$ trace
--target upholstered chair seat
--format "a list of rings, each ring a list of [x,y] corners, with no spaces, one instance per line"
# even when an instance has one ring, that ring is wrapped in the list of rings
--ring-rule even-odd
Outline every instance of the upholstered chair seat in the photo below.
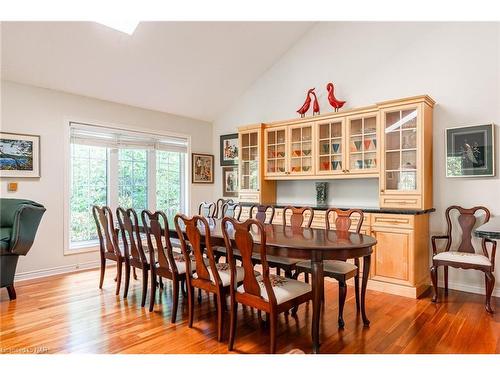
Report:
[[[325,276],[336,278],[337,275],[341,275],[343,278],[348,279],[357,275],[358,271],[358,267],[353,263],[335,260],[328,260],[323,262],[323,267]],[[311,261],[302,261],[297,264],[297,268],[303,269],[307,272],[311,272]]]
[[[270,277],[271,284],[274,292],[277,304],[281,304],[288,301],[307,293],[311,292],[311,286],[304,282],[293,279],[283,277],[283,276],[271,274]],[[260,288],[261,295],[264,300],[269,301],[269,300],[266,288],[261,275],[257,278]],[[245,292],[243,284],[237,288],[237,292],[243,293]]]
[[[456,251],[446,251],[448,252],[443,252],[436,254],[433,258],[434,260],[438,260],[451,262],[462,263],[466,263],[478,265],[491,266],[491,262],[489,258],[481,254],[473,253],[468,253]]]
[[[231,276],[230,265],[227,263],[217,263],[216,265],[219,276],[223,286],[225,287],[230,285]],[[236,282],[239,283],[244,280],[244,271],[243,267],[236,267]],[[213,281],[214,279],[212,271],[207,262],[207,269],[210,275],[210,279]],[[257,271],[253,272],[257,276],[261,274]],[[193,278],[198,277],[194,273]]]

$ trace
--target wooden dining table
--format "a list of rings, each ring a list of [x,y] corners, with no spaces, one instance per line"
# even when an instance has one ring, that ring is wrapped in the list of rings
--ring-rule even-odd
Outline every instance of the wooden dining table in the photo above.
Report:
[[[369,326],[370,322],[366,314],[365,298],[371,260],[372,248],[376,243],[376,239],[370,236],[346,231],[342,231],[300,227],[301,228],[272,224],[265,224],[267,253],[271,255],[307,260],[311,260],[312,270],[312,298],[313,311],[311,332],[313,345],[313,353],[319,353],[320,343],[320,335],[319,331],[321,306],[323,298],[324,286],[323,264],[324,260],[346,260],[356,258],[363,258],[362,282],[361,291],[361,312],[364,325]],[[210,228],[211,244],[217,246],[225,246],[221,226],[221,219],[207,219]],[[172,224],[169,230],[171,237],[179,238]],[[260,244],[260,237],[254,232],[253,236],[255,245]]]

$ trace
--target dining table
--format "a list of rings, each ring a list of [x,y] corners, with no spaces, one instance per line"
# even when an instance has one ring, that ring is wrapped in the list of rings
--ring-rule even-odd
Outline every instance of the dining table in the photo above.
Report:
[[[327,260],[338,260],[345,261],[356,258],[363,258],[360,309],[364,326],[369,326],[370,322],[367,316],[365,298],[370,269],[371,257],[373,247],[377,242],[375,238],[371,236],[354,232],[301,227],[297,228],[274,224],[265,224],[266,240],[266,252],[271,255],[311,261],[312,305],[313,309],[311,331],[313,345],[312,349],[313,353],[320,353],[320,324],[321,306],[323,302],[324,285],[323,262]],[[210,230],[210,239],[212,246],[225,246],[221,225],[221,219],[207,219]],[[260,237],[257,232],[251,231],[257,253],[260,242]],[[171,238],[179,238],[173,225],[169,225],[169,234]],[[202,236],[205,231],[201,230]]]

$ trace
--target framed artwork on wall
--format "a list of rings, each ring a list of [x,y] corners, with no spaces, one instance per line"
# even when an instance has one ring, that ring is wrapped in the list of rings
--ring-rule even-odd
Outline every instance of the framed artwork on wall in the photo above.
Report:
[[[451,128],[446,129],[446,177],[488,177],[495,176],[495,163],[494,124],[487,124],[485,125],[480,125]]]
[[[16,178],[29,177],[40,177],[40,136],[36,135],[17,134],[13,133],[0,132],[0,177],[12,177]]]
[[[225,166],[238,165],[238,133],[230,134],[220,136],[220,165]]]
[[[222,196],[227,197],[237,197],[239,192],[238,181],[238,166],[234,166],[230,167],[222,167],[222,176],[223,180],[222,183],[223,189]]]
[[[214,155],[204,154],[192,153],[192,183],[214,183]]]

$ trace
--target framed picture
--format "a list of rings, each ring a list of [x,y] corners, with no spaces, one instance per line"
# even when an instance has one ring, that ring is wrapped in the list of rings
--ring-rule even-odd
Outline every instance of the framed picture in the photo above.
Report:
[[[490,177],[495,175],[494,124],[488,124],[486,125],[481,125],[451,128],[446,129],[446,177]]]
[[[214,155],[192,153],[192,183],[214,183]]]
[[[225,166],[238,165],[238,133],[224,135],[220,136],[220,165]]]
[[[231,167],[223,167],[222,172],[223,184],[222,182],[223,189],[222,196],[227,197],[237,197],[239,189],[238,184],[238,166],[233,166]]]
[[[40,136],[0,132],[0,177],[40,177]]]

